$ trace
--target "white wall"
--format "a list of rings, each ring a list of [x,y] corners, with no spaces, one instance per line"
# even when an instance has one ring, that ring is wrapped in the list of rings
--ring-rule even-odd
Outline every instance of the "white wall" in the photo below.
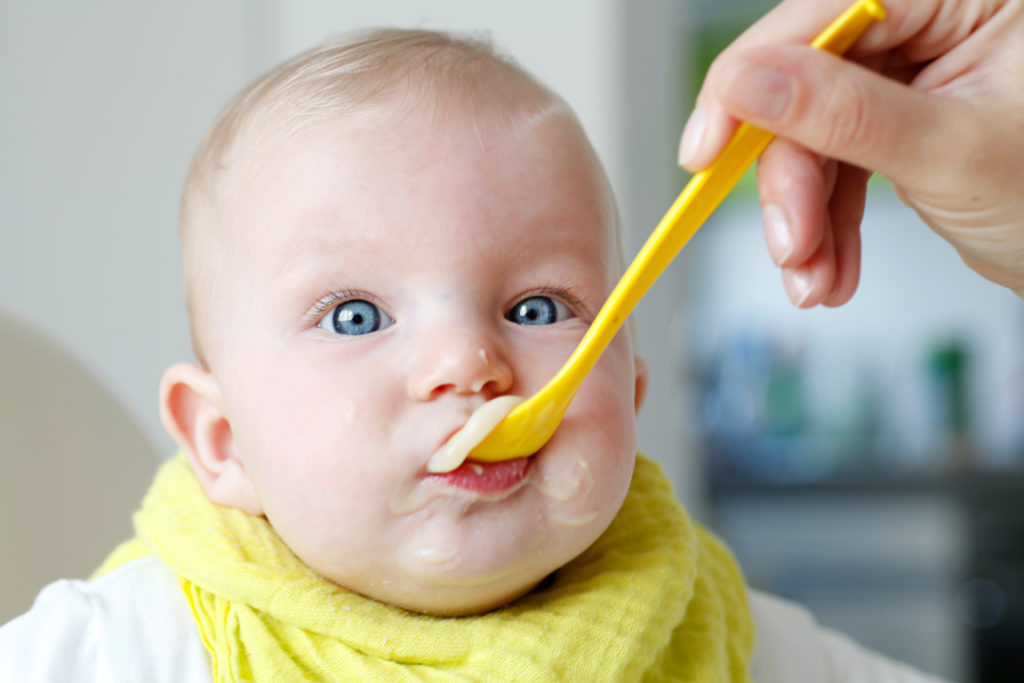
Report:
[[[189,355],[176,236],[177,196],[194,146],[228,92],[237,87],[243,75],[244,38],[241,2],[208,3],[197,0],[161,4],[101,0],[88,3],[5,3],[0,18],[0,222],[0,305],[21,313],[73,349],[111,386],[153,437],[169,451],[172,443],[161,432],[156,407],[157,385],[164,366]]]
[[[340,33],[369,26],[396,26],[486,32],[525,67],[572,103],[608,168],[621,169],[622,131],[617,72],[622,49],[618,18],[620,0],[563,0],[557,3],[529,0],[520,2],[484,3],[473,0],[435,0],[427,4],[416,0],[391,0],[379,3],[337,2],[333,0],[309,0],[299,3],[282,0],[262,0],[254,4],[253,21],[265,39],[256,57],[260,71],[299,51]]]
[[[484,3],[467,0],[394,0],[384,3],[264,0],[218,2],[134,3],[123,0],[97,0],[86,5],[45,0],[33,3],[4,3],[0,15],[0,305],[26,317],[69,346],[112,387],[163,452],[174,448],[158,422],[155,391],[165,366],[190,357],[176,237],[177,206],[181,183],[194,147],[222,104],[248,81],[282,59],[335,33],[381,24],[490,31],[494,40],[573,104],[605,165],[622,202],[628,256],[634,253],[676,193],[680,180],[673,158],[682,116],[673,85],[679,83],[681,36],[676,34],[681,3],[672,1],[576,0]],[[695,481],[679,451],[672,407],[678,370],[665,331],[677,302],[671,282],[653,291],[639,312],[641,349],[655,367],[654,381],[641,423],[641,447],[665,461],[685,498],[692,495]]]

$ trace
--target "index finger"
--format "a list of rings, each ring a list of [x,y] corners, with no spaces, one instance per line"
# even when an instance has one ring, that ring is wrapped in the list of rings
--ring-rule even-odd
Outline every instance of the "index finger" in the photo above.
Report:
[[[785,0],[746,30],[712,63],[696,100],[696,106],[687,124],[680,144],[679,163],[690,171],[697,171],[711,163],[731,136],[739,121],[720,106],[711,93],[724,57],[755,47],[766,45],[807,44],[831,21],[849,6],[849,0]],[[889,0],[884,2],[888,15],[887,19],[870,26],[847,53],[854,57],[872,54],[888,50],[922,31],[941,7],[943,0]]]

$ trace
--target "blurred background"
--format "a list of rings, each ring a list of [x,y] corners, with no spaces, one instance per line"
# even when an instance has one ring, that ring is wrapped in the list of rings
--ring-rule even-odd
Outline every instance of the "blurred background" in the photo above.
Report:
[[[218,110],[232,94],[275,63],[334,34],[374,24],[483,31],[573,104],[604,163],[620,200],[626,253],[632,257],[687,179],[675,164],[677,140],[709,60],[772,3],[700,0],[578,0],[489,3],[455,0],[344,3],[325,0],[132,3],[125,1],[2,3],[0,17],[0,311],[31,332],[28,347],[55,345],[71,356],[140,431],[136,440],[103,447],[104,461],[73,457],[74,474],[47,449],[8,445],[14,431],[61,434],[87,410],[56,403],[33,423],[17,414],[20,383],[41,376],[0,341],[0,386],[15,398],[0,403],[2,545],[24,548],[4,570],[0,622],[26,609],[39,586],[61,575],[85,575],[130,528],[128,515],[158,461],[175,450],[159,424],[156,387],[166,365],[190,358],[175,226],[180,188],[192,152]],[[975,275],[894,198],[885,181],[873,181],[865,224],[862,286],[852,302],[837,310],[793,310],[763,246],[756,192],[749,177],[656,285],[637,310],[638,345],[654,371],[640,426],[642,449],[663,463],[686,506],[732,545],[752,585],[802,602],[825,624],[842,630],[869,646],[956,681],[1022,680],[1024,664],[1016,654],[1024,622],[1024,302]],[[55,559],[52,547],[85,538],[81,551]]]

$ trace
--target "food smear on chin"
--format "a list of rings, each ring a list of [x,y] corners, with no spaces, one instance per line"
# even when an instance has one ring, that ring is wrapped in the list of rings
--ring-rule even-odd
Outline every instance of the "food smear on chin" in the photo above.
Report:
[[[525,398],[512,395],[504,395],[491,400],[479,407],[469,418],[463,427],[449,438],[430,459],[427,465],[428,472],[435,473],[451,472],[457,468],[465,461],[469,454],[515,406],[522,402]]]

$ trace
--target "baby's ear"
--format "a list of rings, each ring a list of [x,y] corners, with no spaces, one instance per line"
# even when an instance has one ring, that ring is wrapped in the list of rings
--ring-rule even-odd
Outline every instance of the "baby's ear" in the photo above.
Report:
[[[641,408],[645,397],[648,384],[648,366],[645,360],[639,356],[634,356],[635,372],[635,389],[634,393],[635,411],[638,415]]]
[[[207,495],[214,503],[235,508],[254,515],[262,515],[263,511],[251,481],[237,455],[232,427],[225,414],[219,382],[209,371],[190,363],[180,363],[170,366],[163,376],[160,389],[160,405],[161,417],[165,428],[184,452]]]

